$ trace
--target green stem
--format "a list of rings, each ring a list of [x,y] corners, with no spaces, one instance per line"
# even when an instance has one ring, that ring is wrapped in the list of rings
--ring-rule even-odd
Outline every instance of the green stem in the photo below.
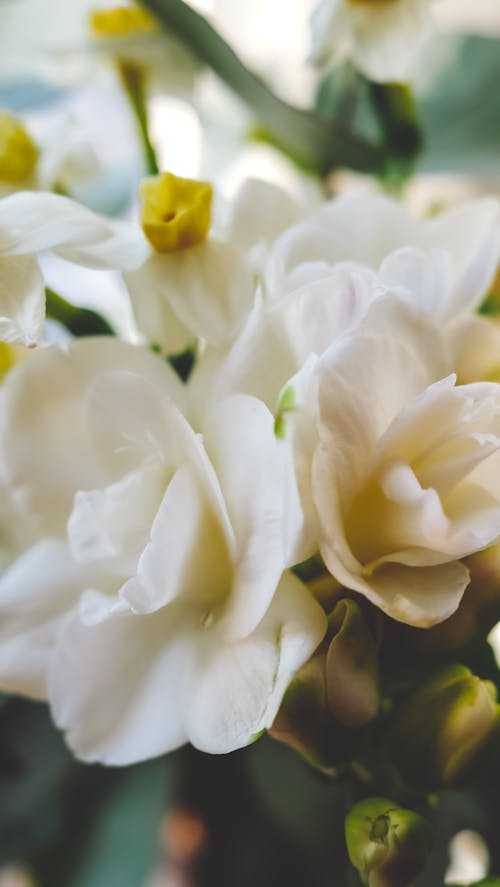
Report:
[[[245,66],[233,50],[205,18],[181,0],[142,0],[142,4],[153,12],[165,27],[185,43],[200,60],[211,68],[256,114],[273,141],[306,166],[312,167],[322,174],[327,174],[333,167],[345,166],[368,172],[381,172],[385,164],[385,154],[379,147],[356,135],[340,124],[320,119],[316,114],[292,106],[277,97],[266,85],[263,80]]]
[[[146,96],[146,84],[147,74],[142,66],[129,60],[120,58],[117,63],[121,81],[127,96],[136,121],[141,141],[147,174],[154,175],[159,173],[159,168],[155,150],[150,140]]]
[[[47,317],[58,322],[76,337],[98,335],[116,335],[111,325],[99,314],[93,310],[72,305],[62,297],[49,288],[45,288]]]

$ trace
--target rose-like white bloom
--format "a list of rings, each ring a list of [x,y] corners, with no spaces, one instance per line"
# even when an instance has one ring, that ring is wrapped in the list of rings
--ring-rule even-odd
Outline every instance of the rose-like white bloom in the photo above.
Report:
[[[113,221],[96,214],[72,200],[55,194],[28,192],[18,192],[0,200],[0,340],[10,344],[35,345],[41,340],[45,311],[45,284],[37,257],[40,252],[48,250],[58,256],[76,264],[99,269],[119,269],[133,267],[141,263],[147,250],[141,232],[128,223]]]
[[[442,377],[443,339],[400,301],[390,298],[377,301],[358,330],[333,345],[319,360],[310,376],[309,405],[317,389],[316,429],[319,441],[312,454],[312,495],[319,519],[319,548],[330,571],[343,584],[359,592],[396,619],[425,628],[444,619],[454,611],[468,582],[468,571],[460,559],[497,541],[500,533],[500,496],[496,495],[499,461],[494,455],[500,447],[500,386],[491,382],[456,386],[454,376]]]
[[[333,341],[360,323],[373,301],[389,292],[407,302],[446,331],[446,348],[449,352],[448,372],[456,371],[462,381],[474,381],[470,341],[484,339],[478,352],[487,352],[481,366],[493,366],[496,340],[489,324],[474,313],[486,294],[500,258],[500,220],[498,200],[490,199],[471,201],[426,221],[412,217],[401,203],[381,196],[355,195],[330,201],[284,231],[269,247],[261,263],[263,292],[236,341],[227,349],[208,349],[195,371],[194,384],[199,390],[200,403],[238,389],[261,396],[273,411],[280,391],[290,377],[298,372],[310,353],[321,354]],[[269,352],[273,354],[273,373],[267,371]]]
[[[312,43],[309,60],[319,66],[338,63],[348,59],[367,77],[375,81],[407,81],[419,52],[432,31],[431,0],[321,0],[311,18],[311,31]]]
[[[145,350],[102,338],[39,351],[8,375],[3,390],[4,427],[1,448],[3,482],[34,544],[15,560],[0,582],[2,637],[0,648],[0,685],[9,690],[48,699],[57,724],[66,731],[70,746],[83,758],[121,765],[163,753],[189,740],[204,751],[226,752],[244,745],[272,723],[291,676],[315,650],[325,630],[325,616],[302,583],[284,568],[298,559],[302,517],[286,445],[274,438],[272,415],[259,400],[239,395],[224,401],[205,420],[202,439],[182,416],[186,391],[163,360]]]
[[[442,323],[454,320],[461,314],[475,311],[485,295],[500,260],[500,210],[498,199],[483,198],[467,202],[428,219],[419,219],[412,216],[401,202],[378,195],[358,194],[331,200],[283,233],[273,245],[266,268],[265,284],[269,297],[274,300],[300,286],[326,277],[339,262],[357,263],[376,272],[382,287],[397,288],[401,295]]]

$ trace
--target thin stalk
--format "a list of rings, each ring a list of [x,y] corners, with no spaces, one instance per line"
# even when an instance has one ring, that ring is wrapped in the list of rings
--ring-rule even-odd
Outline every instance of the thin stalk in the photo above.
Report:
[[[155,175],[160,171],[155,150],[149,135],[149,121],[148,121],[146,88],[147,74],[142,66],[132,61],[120,58],[117,63],[120,78],[135,118],[141,142],[147,174]]]
[[[321,119],[314,113],[297,108],[278,98],[267,86],[262,79],[244,65],[234,51],[207,20],[182,0],[142,0],[142,4],[155,14],[161,23],[181,40],[202,62],[210,67],[255,113],[263,130],[269,133],[270,139],[303,165],[312,167],[321,174],[326,174],[335,167],[344,166],[368,172],[382,172],[385,164],[385,155],[383,150],[340,124]]]

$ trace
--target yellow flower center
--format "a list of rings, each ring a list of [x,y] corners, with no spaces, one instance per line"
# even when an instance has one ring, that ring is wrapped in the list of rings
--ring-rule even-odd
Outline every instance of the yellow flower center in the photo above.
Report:
[[[0,181],[16,184],[28,178],[33,172],[37,162],[39,152],[35,144],[18,119],[7,112],[0,112]]]
[[[96,10],[90,14],[89,25],[94,37],[124,37],[140,33],[155,31],[158,27],[156,19],[145,9],[133,6],[119,6],[108,9]]]
[[[347,0],[348,3],[355,6],[366,6],[370,7],[381,6],[388,6],[399,1],[397,0]]]
[[[207,237],[211,222],[212,186],[208,183],[178,177],[170,173],[165,173],[157,176],[146,178],[141,184],[140,194],[142,207],[141,222],[146,237],[157,252],[166,253],[181,251],[203,242]]]
[[[27,356],[29,349],[21,346],[13,346],[1,341],[0,342],[0,380],[14,366],[23,360]]]

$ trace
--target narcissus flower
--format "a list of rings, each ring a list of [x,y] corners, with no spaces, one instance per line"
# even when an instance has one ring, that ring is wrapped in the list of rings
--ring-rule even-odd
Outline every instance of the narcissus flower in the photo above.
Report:
[[[148,259],[141,267],[125,275],[138,326],[149,340],[161,346],[167,354],[182,351],[198,337],[215,347],[227,347],[236,337],[253,308],[256,295],[255,273],[264,247],[297,218],[299,212],[293,201],[277,188],[262,182],[248,181],[230,204],[212,218],[212,189],[209,183],[186,179],[165,173],[145,180],[141,188],[142,214],[141,221],[144,232],[151,245]]]
[[[376,81],[404,81],[409,79],[413,65],[420,49],[432,31],[431,14],[431,0],[321,0],[311,18],[311,31],[312,41],[310,60],[318,66],[338,63],[346,59],[351,60],[358,69],[369,78]]]

